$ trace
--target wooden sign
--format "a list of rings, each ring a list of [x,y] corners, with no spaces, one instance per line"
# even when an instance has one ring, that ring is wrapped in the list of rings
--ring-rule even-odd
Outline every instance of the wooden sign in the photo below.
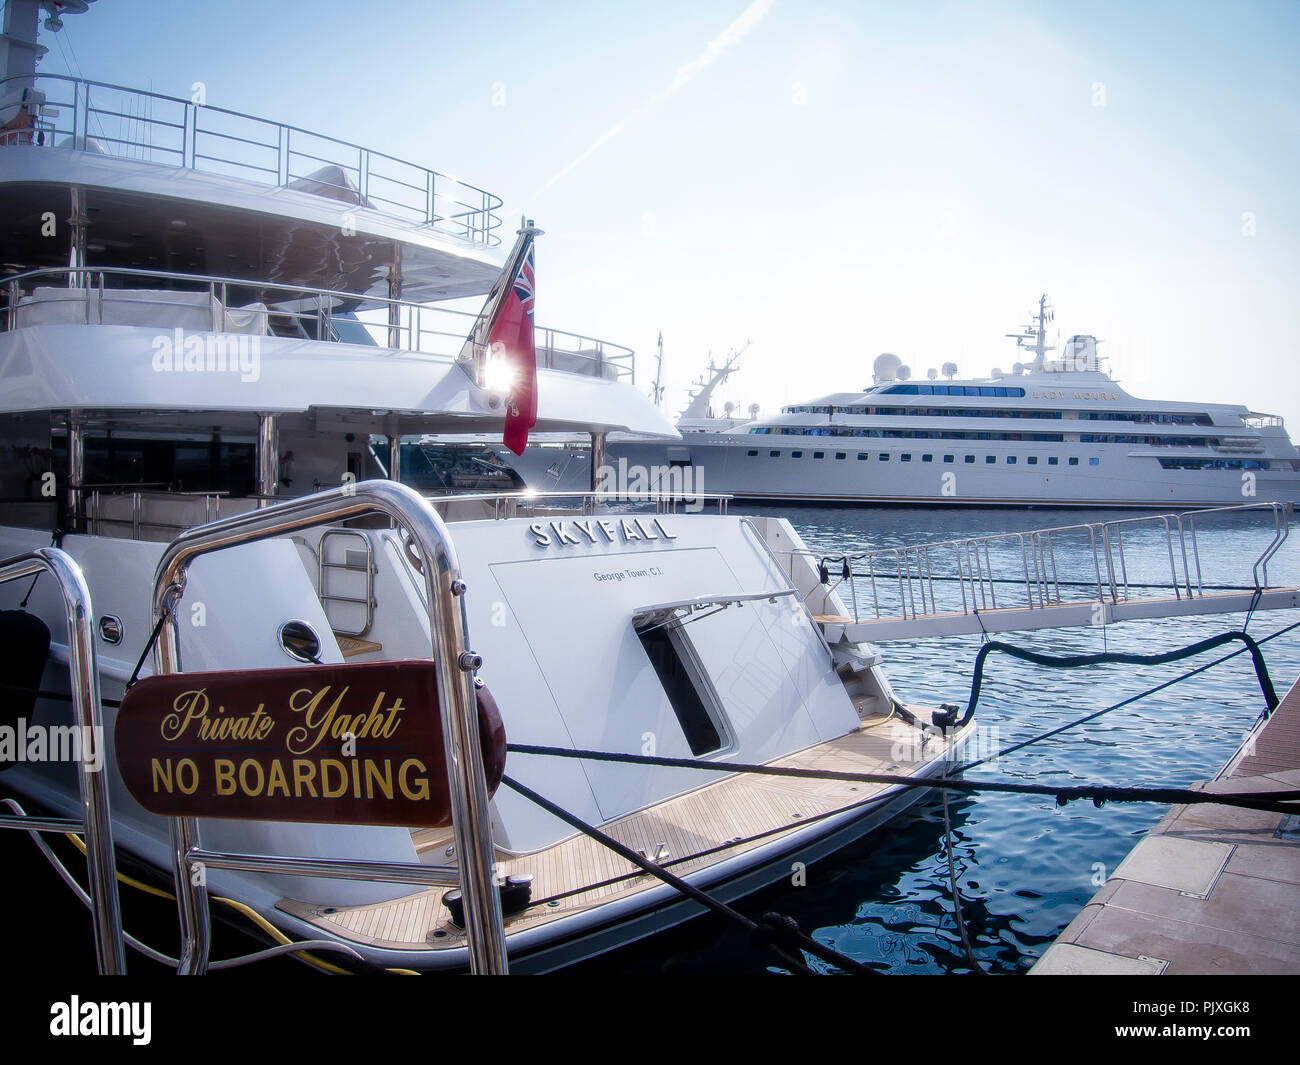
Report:
[[[114,735],[118,767],[130,793],[147,811],[168,816],[422,827],[450,824],[447,770],[433,662],[398,661],[206,673],[182,673],[144,678],[127,691],[118,712]],[[505,765],[505,731],[494,699],[481,687],[478,691],[479,730],[489,795],[498,787]]]

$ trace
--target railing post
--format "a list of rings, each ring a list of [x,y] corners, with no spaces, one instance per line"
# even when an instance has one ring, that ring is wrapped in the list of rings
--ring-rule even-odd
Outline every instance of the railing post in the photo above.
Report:
[[[97,964],[100,974],[123,974],[126,970],[122,940],[112,824],[109,808],[107,753],[102,722],[100,686],[92,626],[94,614],[90,593],[78,564],[59,548],[43,547],[0,564],[0,583],[47,571],[53,576],[61,594],[67,629],[71,697],[74,714],[84,740],[79,778],[81,817],[84,827],[88,878],[87,893],[90,898]]]

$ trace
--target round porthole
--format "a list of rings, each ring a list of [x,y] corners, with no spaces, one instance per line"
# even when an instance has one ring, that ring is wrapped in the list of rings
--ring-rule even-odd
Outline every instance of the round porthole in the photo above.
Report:
[[[314,629],[306,622],[299,620],[292,620],[283,624],[279,630],[279,642],[285,653],[294,660],[306,663],[319,663],[321,651],[321,641]]]
[[[114,615],[102,615],[99,621],[99,633],[104,642],[114,645],[122,643],[124,629],[120,618]]]

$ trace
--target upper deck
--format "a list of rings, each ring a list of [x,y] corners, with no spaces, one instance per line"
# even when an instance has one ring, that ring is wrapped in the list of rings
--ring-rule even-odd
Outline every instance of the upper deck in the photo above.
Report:
[[[103,266],[143,269],[169,268],[363,292],[379,292],[395,275],[406,295],[435,300],[483,293],[497,274],[501,198],[450,175],[327,135],[184,98],[57,74],[0,78],[0,101],[23,95],[31,125],[0,132],[0,216],[6,217],[6,261],[30,269],[67,265],[67,243],[50,239],[42,223],[53,206],[59,227],[68,216],[67,203],[51,199],[50,189],[64,187],[84,198],[71,209],[85,221],[87,248]]]

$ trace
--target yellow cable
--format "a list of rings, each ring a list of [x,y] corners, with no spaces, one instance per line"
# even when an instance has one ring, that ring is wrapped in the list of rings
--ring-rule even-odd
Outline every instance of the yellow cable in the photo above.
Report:
[[[235,900],[213,895],[213,899],[227,905],[252,921],[282,946],[294,942],[258,913],[242,903]],[[174,894],[139,881],[117,870],[116,875],[118,881],[153,896],[175,901]],[[350,975],[349,971],[325,961],[306,951],[295,951],[294,955],[324,971],[337,974]],[[83,839],[74,833],[65,833],[67,837],[84,856],[86,849]]]
[[[863,730],[878,727],[886,723],[894,717],[896,707],[894,702],[891,699],[889,711],[881,720],[868,724],[860,718],[860,726]]]

